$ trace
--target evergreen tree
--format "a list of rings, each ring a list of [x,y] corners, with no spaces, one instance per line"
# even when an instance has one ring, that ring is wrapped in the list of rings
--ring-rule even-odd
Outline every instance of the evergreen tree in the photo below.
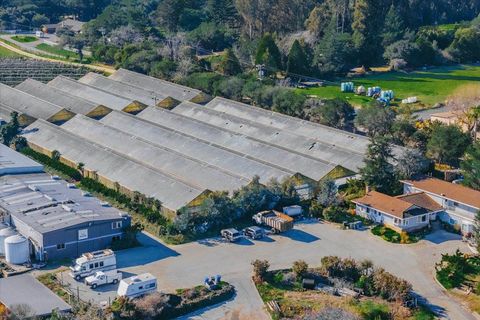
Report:
[[[257,49],[255,57],[255,64],[264,64],[268,68],[278,70],[282,69],[281,54],[271,34],[267,33],[260,40]]]
[[[17,134],[19,129],[18,113],[17,112],[13,112],[10,114],[11,118],[10,122],[9,122],[5,124],[0,127],[0,136],[1,142],[5,145],[10,146]]]
[[[479,251],[480,253],[480,211],[477,211],[476,215],[475,213],[474,223],[473,234],[473,238],[475,241],[476,247],[478,252]]]
[[[476,142],[474,145],[469,148],[465,154],[464,159],[461,163],[461,167],[464,178],[464,183],[468,186],[477,190],[480,190],[480,142]]]
[[[389,141],[384,136],[379,136],[372,139],[368,147],[364,160],[365,166],[359,170],[365,184],[380,192],[387,193],[392,193],[396,179],[393,165],[389,162],[392,158],[392,153]]]
[[[164,0],[159,3],[156,12],[158,20],[159,25],[171,32],[176,31],[179,23],[180,16],[183,10],[183,1],[175,0]]]
[[[308,72],[308,67],[310,64],[307,56],[299,41],[295,40],[290,50],[288,55],[287,66],[287,72],[296,73],[302,75],[306,75]]]
[[[221,71],[224,75],[230,75],[228,76],[236,75],[242,72],[242,69],[240,63],[238,59],[235,55],[232,49],[228,48],[222,58],[222,60],[219,67]]]
[[[358,58],[360,63],[364,65],[371,65],[380,55],[380,39],[379,35],[381,26],[381,22],[383,19],[381,9],[382,0],[358,0],[355,2],[354,15],[352,26],[353,32],[353,41],[359,54]]]
[[[235,7],[233,0],[207,0],[207,12],[208,16],[211,20],[217,24],[225,24],[231,26],[234,24],[238,16],[238,13]]]
[[[385,19],[383,31],[382,36],[382,46],[386,47],[399,40],[401,40],[405,32],[404,22],[399,12],[396,7],[392,4],[387,13]]]
[[[434,128],[428,141],[427,146],[427,155],[433,159],[438,163],[451,165],[454,166],[458,165],[459,158],[463,155],[470,143],[470,139],[469,135],[463,132],[459,127],[451,125],[439,125]]]

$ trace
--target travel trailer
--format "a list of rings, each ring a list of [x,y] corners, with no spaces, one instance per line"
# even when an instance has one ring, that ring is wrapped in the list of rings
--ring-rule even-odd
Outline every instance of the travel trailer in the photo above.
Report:
[[[130,298],[134,298],[142,296],[149,293],[155,292],[157,289],[157,280],[154,276],[149,273],[146,273],[138,275],[132,277],[121,280],[117,292],[117,296],[124,296]]]

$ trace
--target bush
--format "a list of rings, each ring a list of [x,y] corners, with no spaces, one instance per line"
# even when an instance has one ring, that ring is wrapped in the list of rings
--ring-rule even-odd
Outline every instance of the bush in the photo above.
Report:
[[[297,279],[301,279],[302,278],[307,274],[308,270],[308,265],[305,261],[301,260],[300,260],[293,262],[292,270],[297,278]]]
[[[269,262],[266,260],[257,260],[259,259],[255,260],[251,263],[253,267],[253,276],[255,281],[259,283],[264,281],[266,275],[270,266]]]
[[[57,152],[52,152],[52,159],[48,156],[41,153],[37,152],[32,149],[27,147],[22,149],[21,152],[25,155],[46,165],[51,168],[60,172],[66,175],[72,179],[78,181],[82,179],[81,173],[77,170],[71,167],[60,162],[60,157],[61,155]]]

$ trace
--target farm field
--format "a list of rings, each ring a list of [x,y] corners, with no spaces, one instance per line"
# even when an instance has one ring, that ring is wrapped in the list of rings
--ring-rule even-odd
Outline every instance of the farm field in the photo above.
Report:
[[[325,87],[298,89],[301,92],[307,95],[314,95],[323,98],[343,98],[350,102],[353,106],[362,106],[372,100],[364,96],[358,96],[352,93],[342,93],[340,90],[340,81],[352,81],[357,86],[362,85],[366,87],[379,86],[383,89],[390,90],[394,90],[396,98],[395,102],[400,102],[401,99],[412,96],[417,96],[420,102],[415,105],[416,109],[421,109],[428,108],[439,102],[442,102],[459,87],[476,81],[480,81],[480,65],[459,65],[455,66],[442,67],[408,73],[404,72],[390,72],[372,75],[361,78],[339,80],[337,85],[329,85]]]
[[[0,58],[7,58],[16,57],[20,57],[20,55],[1,46],[0,47]]]

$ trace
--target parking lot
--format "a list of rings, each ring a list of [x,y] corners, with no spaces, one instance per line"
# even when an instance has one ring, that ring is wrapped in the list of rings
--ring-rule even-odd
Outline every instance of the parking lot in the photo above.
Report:
[[[166,292],[173,291],[178,288],[186,288],[201,284],[205,277],[218,274],[222,275],[223,279],[235,285],[237,290],[235,298],[216,307],[202,310],[184,319],[265,319],[269,318],[250,278],[252,272],[251,261],[258,259],[268,259],[272,269],[289,267],[294,260],[303,259],[312,266],[319,265],[322,257],[328,255],[335,255],[360,259],[370,259],[377,265],[411,282],[415,291],[428,301],[439,313],[454,319],[475,319],[470,314],[443,292],[433,279],[434,265],[440,258],[441,253],[452,252],[459,248],[467,252],[467,247],[461,240],[459,236],[438,230],[417,244],[407,245],[391,244],[373,235],[369,231],[341,230],[335,225],[318,223],[314,220],[296,224],[295,229],[279,235],[270,235],[260,240],[252,240],[244,239],[236,243],[227,243],[218,238],[208,239],[177,246],[166,246],[143,234],[140,237],[142,247],[117,252],[117,265],[128,276],[149,272],[157,277],[159,289]],[[83,299],[104,302],[115,297],[116,286],[99,287],[94,291],[87,288],[82,284],[70,279],[74,289],[78,284],[80,295]]]

